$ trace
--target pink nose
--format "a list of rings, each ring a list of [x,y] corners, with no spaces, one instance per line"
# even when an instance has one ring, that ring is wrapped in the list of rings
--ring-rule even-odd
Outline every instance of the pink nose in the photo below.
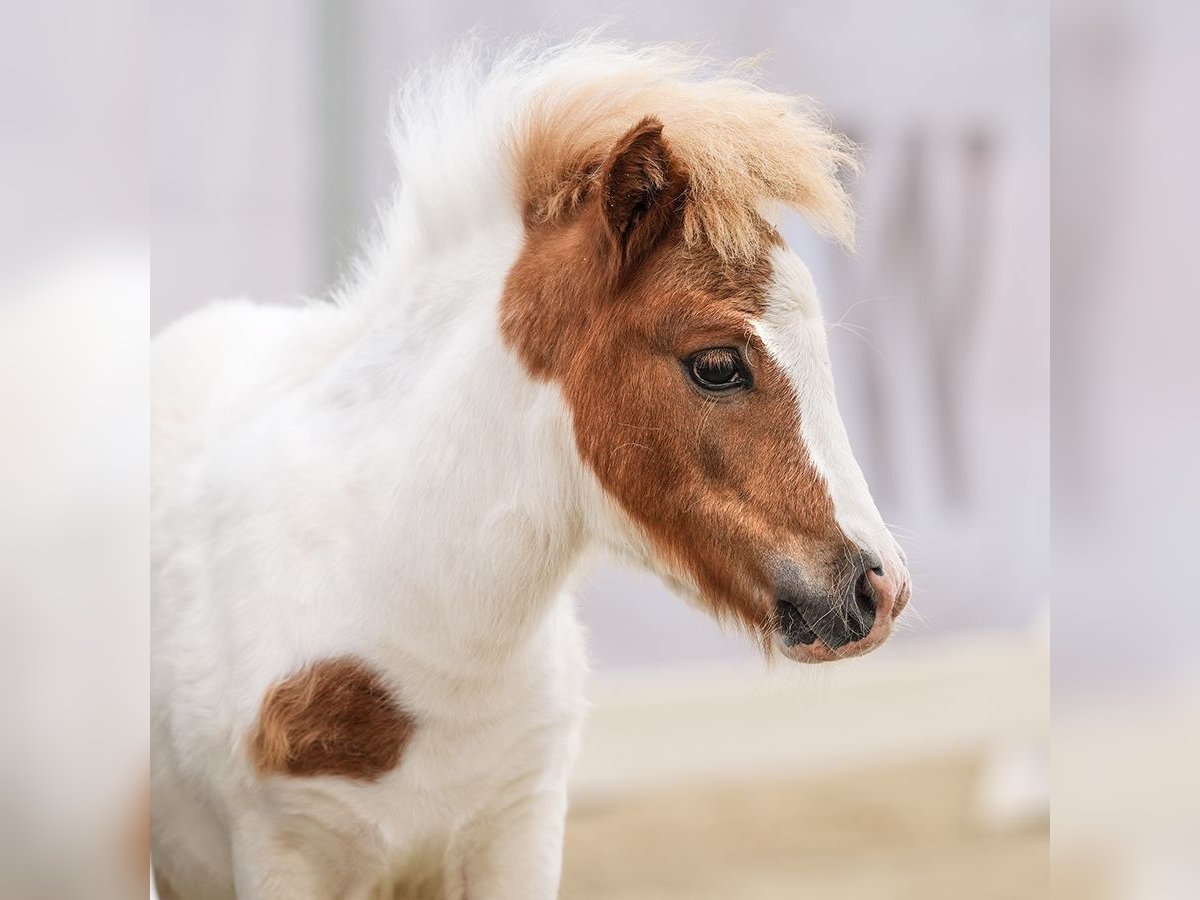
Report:
[[[876,615],[881,618],[894,620],[899,616],[908,602],[911,592],[908,580],[899,571],[888,571],[881,565],[867,569],[864,574],[865,588],[873,599]]]

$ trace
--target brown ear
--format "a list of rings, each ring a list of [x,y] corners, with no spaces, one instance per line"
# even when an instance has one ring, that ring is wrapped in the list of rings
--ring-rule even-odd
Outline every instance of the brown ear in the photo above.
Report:
[[[672,187],[679,177],[662,134],[662,123],[650,116],[644,118],[618,141],[602,171],[602,210],[608,236],[621,275],[638,265],[663,236],[671,220],[674,203],[680,192]]]

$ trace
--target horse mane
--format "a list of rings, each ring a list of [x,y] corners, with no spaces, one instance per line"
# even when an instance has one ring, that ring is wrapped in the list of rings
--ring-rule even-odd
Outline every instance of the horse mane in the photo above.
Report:
[[[690,184],[682,231],[689,246],[709,245],[724,259],[749,259],[764,248],[764,217],[773,207],[788,206],[804,214],[816,230],[852,247],[855,215],[840,177],[858,169],[853,145],[834,130],[811,98],[773,93],[760,86],[752,63],[722,66],[680,47],[659,45],[636,49],[587,35],[562,45],[517,44],[488,59],[477,41],[460,46],[449,60],[410,77],[397,100],[392,136],[401,184],[392,213],[394,221],[407,219],[408,234],[424,245],[461,236],[473,224],[482,224],[505,203],[527,222],[548,223],[563,219],[589,194],[604,159],[621,135],[647,115],[659,120],[672,153],[686,168]]]

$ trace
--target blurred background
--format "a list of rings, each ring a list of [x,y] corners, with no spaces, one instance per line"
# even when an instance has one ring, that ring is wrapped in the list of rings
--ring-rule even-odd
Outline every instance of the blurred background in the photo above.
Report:
[[[575,778],[563,897],[572,900],[840,897],[1038,897],[1050,894],[1049,783],[1054,783],[1053,893],[1064,898],[1192,898],[1200,887],[1195,762],[1200,756],[1199,608],[1190,591],[1197,500],[1195,212],[1200,206],[1200,137],[1194,115],[1200,9],[1183,0],[1040,2],[1032,0],[749,0],[740,4],[658,3],[312,0],[48,2],[0,8],[0,620],[0,898],[131,896],[128,873],[144,874],[145,659],[144,458],[145,338],[215,296],[242,295],[274,300],[323,295],[340,278],[393,178],[386,138],[389,96],[404,73],[474,29],[490,41],[539,32],[555,37],[608,21],[611,38],[699,43],[720,60],[759,54],[770,85],[815,96],[866,151],[866,174],[853,186],[861,216],[860,254],[848,257],[792,221],[787,237],[813,269],[825,307],[842,412],[876,499],[908,550],[917,588],[909,629],[876,654],[829,670],[764,669],[747,646],[640,573],[604,565],[581,588],[594,665],[592,718]]]
[[[324,295],[346,271],[396,177],[386,137],[390,97],[407,70],[445,52],[471,31],[490,43],[535,34],[561,38],[602,23],[614,39],[692,43],[723,60],[762,55],[763,76],[776,89],[814,95],[866,152],[866,175],[854,186],[861,215],[860,253],[851,257],[792,221],[788,235],[823,290],[842,412],[876,500],[909,551],[916,587],[911,630],[850,673],[764,673],[753,647],[678,599],[651,575],[604,564],[580,588],[592,656],[594,713],[577,776],[564,898],[785,898],[808,892],[844,896],[1035,896],[1048,890],[1045,630],[1049,575],[1049,27],[1046,9],[1036,2],[752,2],[739,4],[554,2],[415,4],[374,0],[215,2],[157,7],[152,88],[152,318],[156,329],[214,297],[243,294],[274,300]]]

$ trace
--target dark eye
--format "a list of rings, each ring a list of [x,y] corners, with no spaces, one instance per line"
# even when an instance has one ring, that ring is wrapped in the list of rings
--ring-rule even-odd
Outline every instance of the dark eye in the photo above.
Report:
[[[709,392],[721,393],[751,386],[751,379],[749,369],[741,355],[735,348],[715,348],[698,351],[685,361],[691,379],[701,388]]]

